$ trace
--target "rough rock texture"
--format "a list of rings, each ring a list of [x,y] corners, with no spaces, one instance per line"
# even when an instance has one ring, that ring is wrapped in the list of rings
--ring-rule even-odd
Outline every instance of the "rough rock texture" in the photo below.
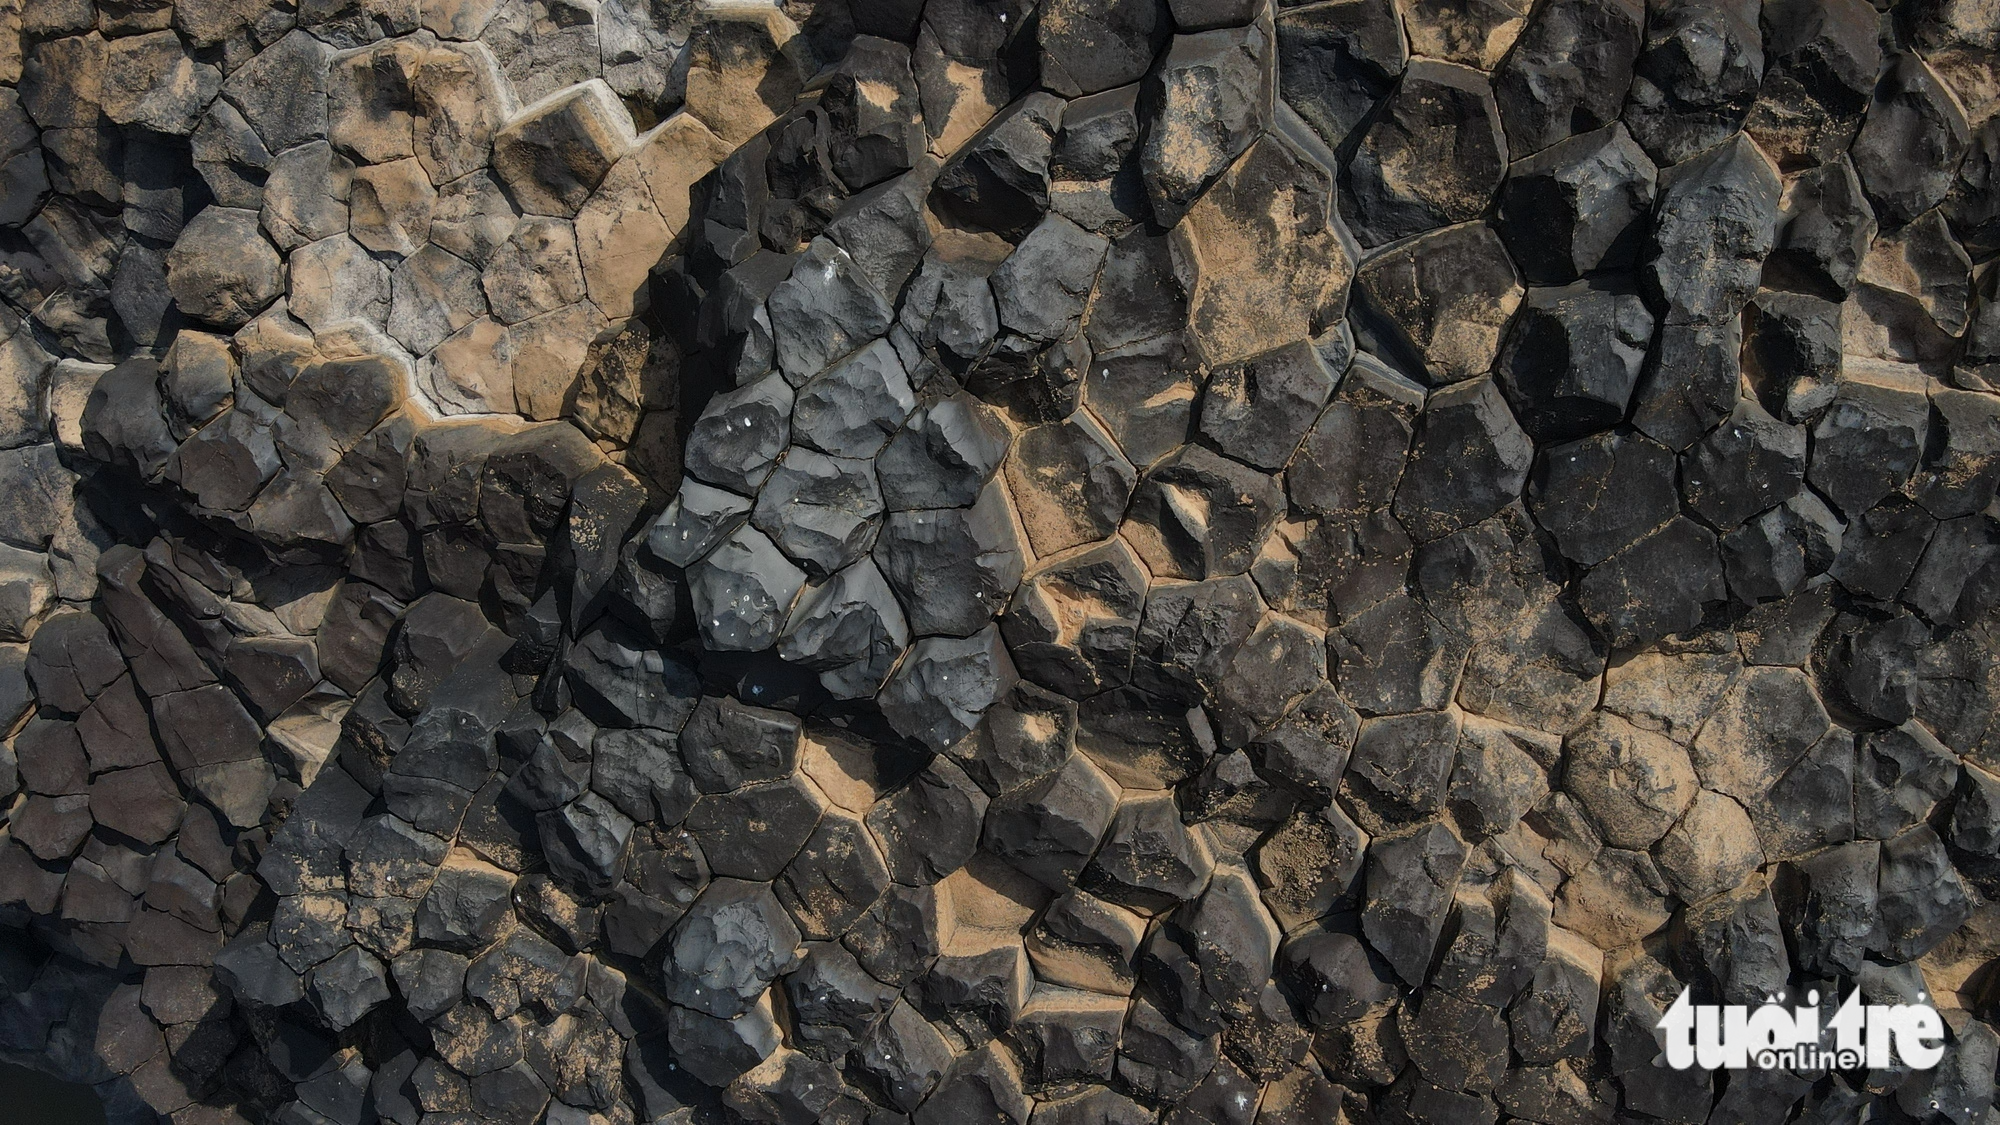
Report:
[[[1989,5],[1938,0],[1286,0],[796,0],[792,2],[33,0],[0,9],[0,1055],[94,1087],[119,1125],[898,1125],[1994,1122],[2000,855],[2000,50]],[[1872,1003],[1935,1003],[1948,1053],[1936,1070],[1684,1072],[1658,1067],[1654,1024],[1684,987],[1703,1003],[1860,987]]]

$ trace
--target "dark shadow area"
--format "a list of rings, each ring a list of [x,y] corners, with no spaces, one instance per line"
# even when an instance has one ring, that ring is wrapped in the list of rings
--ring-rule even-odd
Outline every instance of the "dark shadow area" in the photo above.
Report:
[[[0,1119],[40,1125],[104,1125],[106,1117],[102,1104],[89,1087],[61,1081],[27,1068],[0,1062]]]

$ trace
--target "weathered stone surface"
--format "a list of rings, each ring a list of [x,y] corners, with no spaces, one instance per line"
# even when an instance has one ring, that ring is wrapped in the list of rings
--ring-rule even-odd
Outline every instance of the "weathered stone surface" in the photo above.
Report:
[[[1255,143],[1197,199],[1173,229],[1178,274],[1188,295],[1189,325],[1201,337],[1203,352],[1213,363],[1234,362],[1313,335],[1337,322],[1344,311],[1358,253],[1339,215],[1334,178],[1337,160],[1309,131],[1279,116],[1278,129]],[[1128,449],[1136,462],[1153,460]]]
[[[280,295],[283,286],[282,261],[259,231],[257,215],[251,211],[212,206],[197,215],[182,231],[174,250],[168,254],[168,285],[180,307],[190,316],[226,328],[238,328]]]
[[[1449,223],[1471,220],[1484,211],[1507,170],[1508,145],[1487,76],[1468,67],[1419,59],[1409,65],[1383,113],[1362,138],[1342,181],[1343,206],[1361,244],[1372,247]]]
[[[969,139],[938,175],[937,189],[946,203],[968,221],[990,228],[1003,237],[1021,237],[1037,223],[1049,208],[1049,155],[1063,116],[1063,99],[1040,92],[1031,94],[1001,112]]]
[[[1995,839],[1992,618],[2000,598],[1994,156],[2000,44],[1978,4],[1701,0],[1334,0],[1260,7],[1245,0],[894,1],[814,10],[486,1],[51,3],[0,13],[0,433],[0,799],[0,921],[36,939],[7,964],[9,1051],[106,1093],[110,1118],[601,1125],[723,1116],[761,1122],[1487,1121],[1977,1119],[1991,1100],[1991,1043],[1979,990]],[[1936,1003],[1948,1020],[1939,1068],[1830,1077],[1658,1068],[1657,1021],[1678,994],[1749,1002],[1854,977],[1871,1003]]]
[[[1388,248],[1366,260],[1356,274],[1355,289],[1360,339],[1378,355],[1394,360],[1400,368],[1420,374],[1429,385],[1438,386],[1476,377],[1491,369],[1505,327],[1520,302],[1522,291],[1515,269],[1494,230],[1483,224],[1468,224],[1435,231]]]
[[[1332,147],[1341,147],[1408,65],[1408,49],[1399,6],[1387,0],[1360,0],[1281,10],[1276,22],[1280,97]]]
[[[1269,26],[1255,24],[1216,31],[1182,25],[1195,33],[1176,36],[1143,91],[1151,117],[1141,153],[1141,166],[1154,217],[1159,226],[1171,226],[1184,214],[1195,197],[1241,154],[1269,123],[1274,97],[1275,46]]]
[[[1522,27],[1512,49],[1494,73],[1494,92],[1515,160],[1531,156],[1576,135],[1611,124],[1619,114],[1633,77],[1633,64],[1640,54],[1644,7],[1621,0],[1574,0],[1537,8]]]
[[[1479,379],[1456,385],[1431,396],[1419,420],[1410,460],[1394,493],[1394,513],[1413,538],[1423,541],[1440,538],[1491,516],[1522,491],[1533,456],[1533,445],[1509,409],[1500,385],[1492,379]]]
[[[1878,216],[1886,223],[1900,226],[1943,200],[1970,137],[1966,120],[1955,99],[1918,54],[1900,54],[1884,69],[1851,150],[1855,168]]]
[[[1634,134],[1662,164],[1675,164],[1729,137],[1739,129],[1759,89],[1766,63],[1756,6],[1701,0],[1652,6],[1648,14],[1645,45],[1637,61],[1630,96],[1624,117]]]
[[[1747,137],[1739,136],[1676,166],[1660,183],[1656,216],[1642,276],[1652,297],[1665,308],[1668,323],[1710,324],[1733,317],[1756,286],[1763,260],[1773,247],[1779,210],[1780,182],[1768,160]]]

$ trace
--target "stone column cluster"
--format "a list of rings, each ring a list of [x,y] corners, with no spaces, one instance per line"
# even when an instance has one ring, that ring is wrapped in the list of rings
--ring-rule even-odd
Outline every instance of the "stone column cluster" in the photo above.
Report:
[[[0,1055],[96,1086],[115,1122],[185,1125],[960,1125],[1997,1122],[2000,796],[2000,24],[1976,0],[857,0],[842,2],[32,0],[0,13],[0,972]],[[1947,1024],[1937,1068],[1676,1070],[1660,1064],[1655,1027],[1674,1000],[1750,1005],[1858,990],[1870,1004],[1933,1004]]]

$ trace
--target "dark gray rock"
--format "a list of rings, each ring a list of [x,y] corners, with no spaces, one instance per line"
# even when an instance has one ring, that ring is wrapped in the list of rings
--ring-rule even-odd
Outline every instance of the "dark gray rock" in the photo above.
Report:
[[[1586,280],[1562,288],[1530,290],[1511,328],[1497,365],[1499,381],[1527,433],[1540,441],[1564,440],[1613,426],[1625,418],[1652,334],[1653,318],[1634,291]]]
[[[1510,251],[1530,283],[1565,284],[1596,270],[1627,268],[1635,264],[1642,247],[1656,189],[1656,166],[1619,123],[1570,137],[1513,164],[1499,194],[1498,225]],[[1564,12],[1586,7],[1616,9],[1615,2],[1545,7],[1544,12]]]
[[[1802,427],[1785,426],[1752,401],[1744,400],[1730,418],[1681,456],[1681,491],[1689,509],[1719,530],[1728,531],[1758,514],[1792,498],[1804,482],[1807,437]]]
[[[1474,219],[1484,211],[1507,171],[1508,145],[1487,76],[1456,64],[1420,59],[1411,63],[1379,116],[1360,140],[1342,182],[1342,209],[1362,246],[1373,247],[1446,224]]]
[[[825,582],[805,589],[778,641],[778,652],[785,659],[819,671],[821,685],[836,698],[863,698],[879,688],[910,639],[907,620],[889,585],[871,559],[865,559]]]
[[[829,154],[833,170],[849,190],[857,192],[912,168],[923,157],[926,139],[920,122],[919,93],[912,71],[909,49],[903,44],[869,35],[855,38],[831,75],[820,103],[827,116],[831,141]]]
[[[1329,662],[1334,665],[1332,676],[1343,696],[1363,715],[1377,715],[1443,708],[1455,696],[1470,640],[1452,625],[1433,616],[1415,598],[1400,593],[1357,613],[1344,614],[1339,630],[1328,636]]]
[[[424,942],[449,950],[475,952],[497,936],[501,920],[512,912],[513,874],[467,856],[452,858],[442,866],[416,911],[416,933]]]
[[[864,556],[873,544],[882,514],[882,501],[872,465],[868,460],[829,456],[795,445],[766,479],[751,517],[751,525],[770,539],[786,556],[803,567],[810,578],[824,579]],[[787,603],[778,607],[781,614],[790,608]]]
[[[958,393],[922,405],[877,457],[876,470],[886,509],[895,512],[917,509],[972,506],[1000,466],[1008,448],[1007,433],[990,409],[968,394]]]
[[[1135,491],[1126,526],[1127,535],[1154,574],[1196,580],[1245,572],[1252,563],[1284,508],[1283,492],[1272,478],[1199,447],[1188,446],[1154,466]],[[1198,504],[1186,504],[1180,497],[1192,495],[1203,498]]]
[[[1267,472],[1283,469],[1332,391],[1338,379],[1308,342],[1301,342],[1212,371],[1202,397],[1199,432],[1225,454]]]
[[[1387,0],[1347,0],[1341,3],[1282,9],[1276,20],[1279,88],[1282,98],[1330,146],[1340,148],[1365,120],[1408,65],[1408,49],[1398,8]]]
[[[773,289],[767,303],[777,362],[786,380],[798,387],[844,356],[885,334],[893,320],[893,308],[847,252],[824,238],[816,239],[798,259],[789,278]]]
[[[1941,210],[1968,253],[1982,255],[2000,249],[2000,178],[2000,131],[1989,122],[1974,133],[1953,185]]]
[[[660,966],[671,1001],[726,1020],[751,1010],[771,983],[800,964],[800,934],[769,887],[724,877],[709,885],[674,930],[671,944]]]
[[[1852,593],[1887,601],[1903,590],[1934,535],[1938,523],[1919,507],[1900,496],[1894,496],[1852,518],[1842,535],[1837,554],[1827,573]]]
[[[1112,820],[1117,803],[1117,788],[1086,756],[1075,753],[1063,767],[1031,785],[999,796],[988,806],[981,848],[1006,860],[1032,878],[1055,890],[1072,886],[1098,846]]]
[[[1138,142],[1140,130],[1137,103],[1140,89],[1135,78],[1131,84],[1077,98],[1064,110],[1062,128],[1057,137],[1051,160],[1051,174],[1059,181],[1093,181],[1110,179],[1128,167],[1128,160]],[[1092,18],[1084,15],[1083,21],[1086,26]]]
[[[1766,63],[1763,85],[1746,128],[1783,167],[1830,161],[1847,147],[1860,123],[1881,67],[1879,17],[1873,7],[1853,0],[1839,0],[1823,4],[1786,0],[1769,5],[1761,13]]]
[[[1382,508],[1391,502],[1424,398],[1424,390],[1365,354],[1356,357],[1334,398],[1313,425],[1284,475],[1293,505],[1320,516]]]
[[[1872,507],[1904,484],[1915,470],[1928,433],[1930,413],[1922,387],[1915,380],[1893,377],[1878,379],[1849,379],[1840,383],[1831,404],[1815,425],[1807,481],[1850,518]]]
[[[755,494],[788,444],[795,399],[792,386],[776,373],[712,398],[695,423],[687,442],[687,471],[691,476],[741,494]]]
[[[352,946],[314,968],[308,975],[308,987],[315,1004],[329,1026],[336,1031],[343,1031],[357,1022],[370,1011],[392,998],[387,971],[379,960],[358,947]]]
[[[783,986],[796,1014],[801,1041],[835,1059],[844,1056],[896,1001],[898,992],[871,977],[846,948],[834,942],[809,942],[795,970],[783,976]]]
[[[1252,861],[1262,890],[1262,900],[1280,926],[1289,929],[1357,905],[1360,875],[1369,838],[1337,805],[1324,808],[1299,811],[1259,844]]]
[[[1120,1042],[1116,1067],[1119,1078],[1139,1095],[1160,1100],[1176,1099],[1187,1092],[1214,1067],[1218,1051],[1215,1037],[1193,1035],[1174,1024],[1150,999],[1142,998],[1133,1002]]]
[[[1876,220],[1853,164],[1844,155],[1800,174],[1788,188],[1779,232],[1767,268],[1780,277],[1797,280],[1800,285],[1836,298],[1852,286],[1860,265],[1875,237]]]
[[[1000,322],[1006,328],[1038,341],[1055,340],[1080,318],[1109,245],[1106,240],[1083,230],[1058,214],[1039,222],[989,277]]]
[[[1618,118],[1632,80],[1646,14],[1644,6],[1629,0],[1569,0],[1535,9],[1494,75],[1494,93],[1512,152],[1517,161],[1579,134],[1612,124]]]
[[[832,809],[821,816],[817,826],[775,882],[776,893],[808,939],[831,941],[844,934],[886,892],[891,880],[882,852],[860,820]]]
[[[559,809],[540,814],[535,822],[552,872],[568,884],[592,896],[610,893],[623,875],[634,823],[601,795],[591,791]]]
[[[1038,223],[1049,207],[1049,161],[1054,140],[1063,118],[1064,102],[1051,94],[1035,92],[1001,111],[954,155],[937,177],[936,190],[942,204],[964,220],[1013,240],[1021,238]]]
[[[985,489],[972,507],[891,512],[884,521],[874,557],[883,574],[902,599],[910,630],[917,635],[966,636],[980,631],[1004,606],[1023,573],[1023,552],[1003,490],[996,482]]]
[[[753,502],[725,490],[687,478],[671,503],[649,529],[646,539],[648,549],[657,557],[674,566],[685,568],[692,565],[748,519]]]
[[[1779,212],[1780,180],[1768,160],[1747,137],[1739,136],[1681,163],[1662,176],[1648,256],[1641,273],[1651,299],[1664,310],[1667,323],[1712,324],[1734,317],[1757,286],[1764,259],[1773,248]]]
[[[1789,421],[1802,421],[1828,403],[1838,383],[1843,359],[1842,323],[1844,306],[1812,295],[1762,290],[1745,311],[1744,368],[1752,386],[1768,411]]]
[[[1656,343],[1646,362],[1632,410],[1632,424],[1642,432],[1674,451],[1685,449],[1733,411],[1739,397],[1742,372],[1739,355],[1742,349],[1741,319],[1733,317],[1718,325],[1663,324],[1658,327]]]
[[[794,856],[815,827],[825,803],[804,779],[794,775],[775,780],[750,783],[725,793],[709,793],[697,800],[685,823],[686,830],[695,837],[715,874],[729,878],[768,881],[777,875]]]
[[[1638,58],[1624,119],[1634,135],[1662,165],[1675,164],[1731,137],[1741,126],[1759,90],[1766,64],[1756,5],[1734,0],[1674,0],[1649,6],[1645,47]]]
[[[989,800],[985,793],[948,759],[935,757],[927,767],[869,809],[865,823],[881,843],[890,876],[902,884],[926,885],[948,877],[973,857]]]
[[[598,732],[592,744],[589,785],[635,822],[673,825],[683,820],[696,798],[695,784],[680,765],[688,744],[684,737],[678,744],[669,732],[646,728],[607,730]],[[689,719],[690,730],[697,719]]]
[[[884,340],[876,340],[799,388],[793,409],[792,432],[796,441],[836,458],[866,458],[874,456],[907,419],[917,402],[896,350]]]
[[[708,1086],[723,1088],[773,1055],[781,1045],[780,1029],[767,1008],[754,1008],[732,1019],[720,1019],[697,1010],[677,1006],[668,1010],[667,1035],[677,1066]]]
[[[1195,34],[1178,34],[1148,78],[1141,100],[1148,124],[1141,152],[1141,169],[1156,224],[1171,228],[1200,194],[1270,124],[1275,96],[1276,46],[1270,26],[1244,21],[1248,27],[1208,23],[1182,28]]]
[[[580,637],[569,653],[567,681],[580,707],[601,725],[620,727],[647,727],[667,731],[678,730],[694,707],[698,692],[692,668],[678,655],[661,652],[614,621],[606,619]]]
[[[1079,410],[1063,420],[1027,429],[1016,440],[1006,468],[1011,494],[1037,555],[1050,556],[1077,545],[1102,540],[1115,531],[1125,512],[1137,480],[1137,472],[1102,426],[1089,413]]]
[[[1466,848],[1448,826],[1435,820],[1394,836],[1378,837],[1369,847],[1362,929],[1367,939],[1404,981],[1413,984],[1425,978],[1466,859]]]
[[[1583,566],[1594,566],[1666,522],[1677,512],[1674,457],[1657,443],[1637,433],[1608,432],[1543,449],[1529,484],[1527,497],[1538,523],[1551,534],[1565,556]]]
[[[952,1063],[952,1050],[945,1038],[908,1003],[898,1001],[886,1017],[874,1025],[856,1051],[857,1066],[877,1083],[890,1105],[905,1113],[916,1111]]]
[[[793,564],[763,532],[747,526],[739,528],[686,572],[698,630],[710,648],[728,651],[757,651],[770,647],[777,639],[806,580],[806,572]]]
[[[1436,540],[1487,518],[1520,495],[1532,461],[1533,445],[1509,409],[1499,384],[1491,379],[1477,379],[1433,393],[1420,418],[1410,460],[1396,489],[1393,510],[1401,524],[1418,541]]]
[[[940,952],[943,937],[948,935],[951,922],[940,916],[938,894],[931,886],[917,887],[892,886],[842,941],[871,975],[893,987],[905,987],[926,971]]]
[[[1945,199],[1970,138],[1967,122],[1953,95],[1918,55],[1909,53],[1897,55],[1884,69],[1850,153],[1858,175],[1877,216],[1890,227],[1903,225]]]
[[[950,1065],[933,1094],[911,1118],[914,1125],[937,1125],[965,1121],[990,1121],[998,1125],[1026,1125],[1034,1104],[1022,1090],[1022,1079],[1010,1053],[994,1043],[973,1051],[961,1055]]]
[[[1701,621],[1705,604],[1724,599],[1726,588],[1714,534],[1690,520],[1679,516],[1594,568],[1578,587],[1579,605],[1591,623],[1614,648],[1630,647],[1694,628]]]
[[[1354,323],[1360,344],[1433,387],[1484,375],[1491,367],[1507,323],[1521,297],[1521,286],[1512,261],[1491,226],[1471,222],[1434,231],[1383,249],[1362,263],[1354,278]]]
[[[1108,826],[1101,846],[1079,877],[1079,886],[1105,901],[1150,912],[1161,912],[1193,899],[1207,883],[1214,865],[1206,847],[1186,830],[1171,794],[1128,799],[1120,803]]]

